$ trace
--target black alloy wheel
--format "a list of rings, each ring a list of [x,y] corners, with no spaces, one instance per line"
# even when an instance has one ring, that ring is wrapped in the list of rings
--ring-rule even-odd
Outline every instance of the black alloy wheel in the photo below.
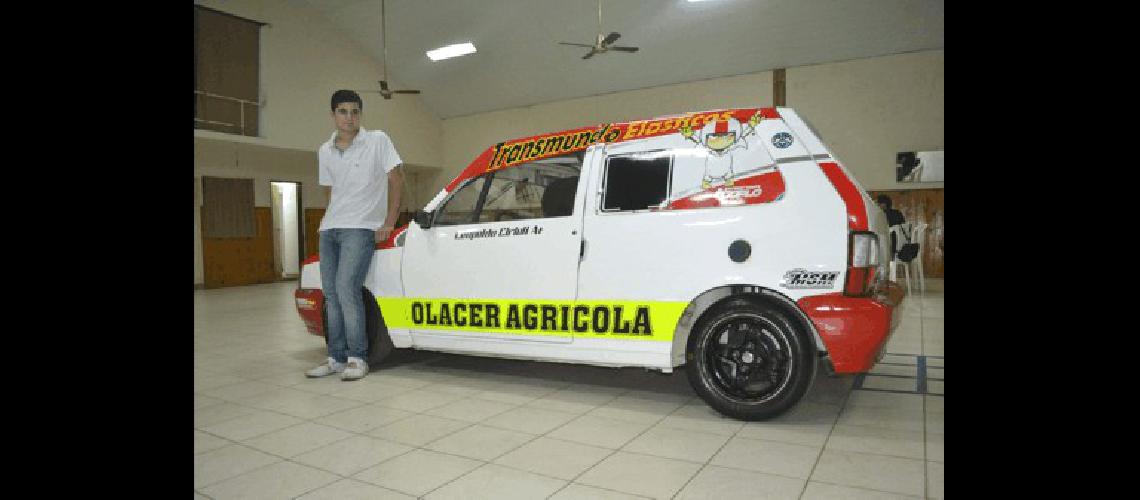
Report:
[[[694,390],[712,407],[725,415],[745,420],[761,420],[773,417],[789,409],[805,394],[815,373],[814,345],[809,335],[779,310],[742,299],[733,299],[706,314],[690,336],[687,373]]]

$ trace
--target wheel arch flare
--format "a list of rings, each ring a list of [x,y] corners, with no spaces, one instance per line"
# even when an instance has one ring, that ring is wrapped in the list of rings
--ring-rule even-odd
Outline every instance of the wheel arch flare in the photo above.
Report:
[[[688,339],[694,327],[706,313],[719,304],[734,298],[742,298],[773,306],[786,313],[802,328],[812,336],[816,353],[826,353],[827,350],[814,324],[793,300],[776,290],[756,285],[723,285],[708,290],[695,297],[684,310],[675,328],[671,351],[671,364],[675,367],[686,364]]]

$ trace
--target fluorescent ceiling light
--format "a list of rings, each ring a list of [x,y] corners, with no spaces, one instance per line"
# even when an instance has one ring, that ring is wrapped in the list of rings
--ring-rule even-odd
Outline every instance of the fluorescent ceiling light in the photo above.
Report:
[[[431,60],[436,61],[464,55],[476,52],[476,48],[471,42],[465,42],[467,43],[455,44],[425,52]]]

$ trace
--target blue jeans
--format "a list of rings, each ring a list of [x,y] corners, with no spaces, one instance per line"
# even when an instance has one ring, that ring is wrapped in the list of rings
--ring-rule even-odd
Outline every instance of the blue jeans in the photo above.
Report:
[[[328,356],[343,364],[349,356],[366,360],[368,344],[362,289],[375,249],[375,231],[364,229],[353,229],[335,228],[319,232],[319,257],[322,287],[326,305],[327,323]]]

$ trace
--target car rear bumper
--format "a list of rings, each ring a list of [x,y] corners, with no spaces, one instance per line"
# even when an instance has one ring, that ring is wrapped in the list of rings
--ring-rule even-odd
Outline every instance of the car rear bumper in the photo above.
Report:
[[[308,289],[298,288],[295,292],[295,302],[297,309],[309,332],[314,335],[320,336],[324,337],[322,313],[324,300],[322,290],[318,289]]]
[[[838,293],[806,297],[797,303],[814,324],[825,346],[836,373],[860,373],[869,371],[885,352],[886,345],[891,335],[901,320],[901,314],[898,310],[906,296],[901,286],[885,280],[879,282],[870,297],[851,297]]]

